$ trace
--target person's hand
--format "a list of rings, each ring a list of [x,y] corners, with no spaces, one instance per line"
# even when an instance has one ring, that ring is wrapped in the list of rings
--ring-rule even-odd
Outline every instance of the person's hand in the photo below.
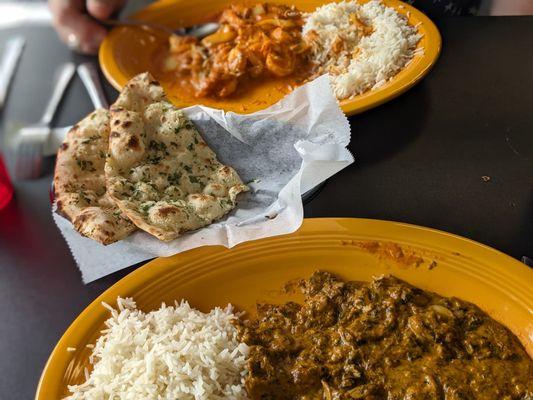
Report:
[[[53,16],[53,24],[60,38],[72,49],[83,53],[92,54],[96,53],[107,32],[105,28],[94,19],[105,19],[110,17],[114,12],[122,7],[124,0],[48,0],[49,6]]]

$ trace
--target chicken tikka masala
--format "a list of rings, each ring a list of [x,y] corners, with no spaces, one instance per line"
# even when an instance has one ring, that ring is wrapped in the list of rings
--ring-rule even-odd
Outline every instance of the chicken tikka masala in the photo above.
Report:
[[[201,40],[188,36],[172,36],[169,43],[170,47],[164,68],[167,71],[174,71],[178,78],[189,81],[196,97],[226,97],[234,93],[240,84],[248,80],[264,77],[284,77],[297,72],[304,73],[308,68],[309,45],[302,40],[301,30],[304,23],[302,13],[293,7],[269,4],[257,4],[251,7],[240,5],[233,5],[223,11],[218,21],[221,26],[215,33]]]

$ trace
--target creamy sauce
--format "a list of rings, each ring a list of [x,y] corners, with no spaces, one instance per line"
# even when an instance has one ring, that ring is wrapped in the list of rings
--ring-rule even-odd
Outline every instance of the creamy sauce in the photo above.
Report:
[[[298,284],[305,297],[302,304],[291,302],[282,305],[257,304],[257,317],[240,325],[241,339],[251,347],[246,382],[246,388],[251,399],[310,399],[423,400],[430,399],[445,400],[483,399],[530,400],[533,395],[533,362],[519,341],[510,331],[472,304],[455,298],[447,298],[414,287],[394,277],[378,278],[369,283],[345,282],[326,272],[319,271]]]

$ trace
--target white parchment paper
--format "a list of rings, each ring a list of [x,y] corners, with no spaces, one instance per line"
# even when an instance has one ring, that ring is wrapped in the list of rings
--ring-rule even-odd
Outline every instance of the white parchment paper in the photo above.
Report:
[[[231,165],[250,188],[250,192],[239,195],[237,208],[225,218],[205,228],[185,234],[173,241],[165,243],[142,231],[138,231],[122,241],[106,246],[77,234],[68,220],[53,211],[53,217],[69,246],[82,275],[83,281],[87,283],[131,265],[157,256],[169,256],[192,248],[209,245],[219,245],[231,247],[246,241],[290,233],[298,229],[303,221],[303,208],[301,195],[319,184],[353,162],[353,157],[346,148],[350,140],[350,127],[330,88],[328,76],[322,76],[294,91],[279,102],[269,108],[252,114],[242,115],[200,106],[190,107],[184,110],[195,123],[206,141],[215,152],[222,163]]]

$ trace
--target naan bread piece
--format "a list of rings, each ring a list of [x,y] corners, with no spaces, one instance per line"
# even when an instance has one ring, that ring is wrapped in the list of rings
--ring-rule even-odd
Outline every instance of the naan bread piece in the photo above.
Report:
[[[136,228],[114,203],[106,190],[104,169],[106,156],[108,150],[109,124],[109,114],[107,110],[98,109],[86,117],[71,129],[59,150],[57,157],[54,179],[54,187],[58,212],[70,220],[78,232],[105,245],[118,241],[133,232]]]
[[[181,233],[203,227],[222,217],[235,207],[237,194],[248,190],[233,168],[221,164],[214,153],[207,145],[191,121],[179,110],[169,103],[160,85],[151,75],[144,73],[132,79],[124,88],[111,110],[111,127],[109,153],[105,168],[108,191],[118,206],[135,225],[162,240],[168,241],[178,237]]]

